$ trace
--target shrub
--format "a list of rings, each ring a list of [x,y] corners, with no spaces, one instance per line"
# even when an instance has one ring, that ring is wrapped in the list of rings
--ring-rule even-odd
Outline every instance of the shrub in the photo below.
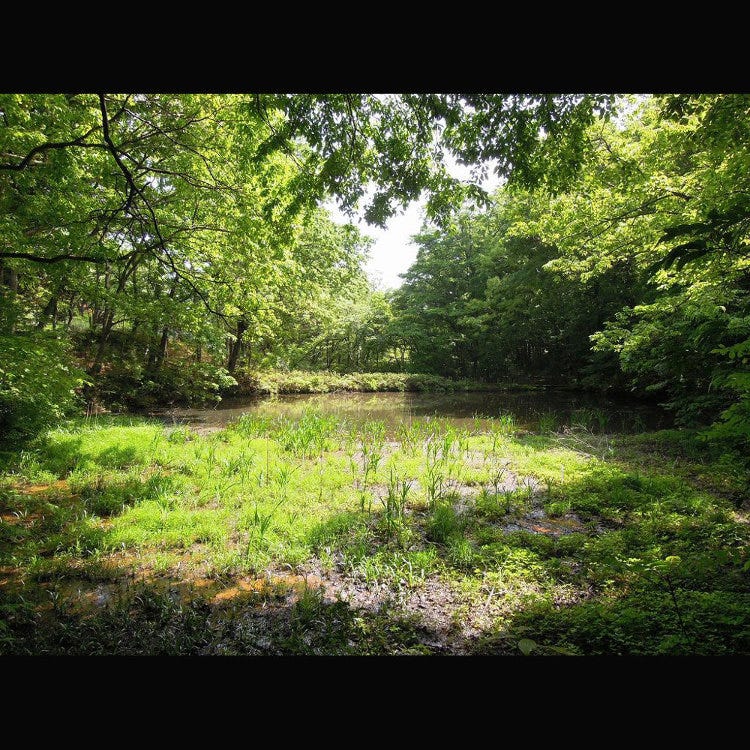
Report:
[[[183,403],[189,405],[210,402],[217,402],[221,400],[220,392],[237,385],[237,381],[223,368],[209,363],[185,362],[176,361],[164,364],[154,380],[146,380],[143,384],[144,393],[154,397],[159,403]]]
[[[66,415],[76,405],[76,390],[85,383],[85,374],[73,364],[64,345],[54,337],[47,334],[5,335],[0,337],[0,441],[8,442],[33,435]]]
[[[290,371],[259,371],[241,368],[237,373],[240,394],[261,393],[279,394],[290,393],[324,393],[338,391],[383,392],[389,391],[394,392],[415,391],[419,392],[469,390],[485,390],[492,386],[465,380],[452,380],[438,375],[395,373],[354,373],[342,374],[330,372]]]
[[[98,380],[96,388],[98,397],[112,409],[138,409],[167,404],[191,405],[217,402],[221,400],[220,392],[236,386],[237,382],[223,368],[205,362],[183,361],[166,362],[151,379],[140,361],[124,359],[109,367]]]

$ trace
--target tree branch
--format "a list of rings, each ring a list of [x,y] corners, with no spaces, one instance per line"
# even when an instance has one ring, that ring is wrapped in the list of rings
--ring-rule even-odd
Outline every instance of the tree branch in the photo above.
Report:
[[[125,177],[129,187],[128,192],[128,197],[125,204],[124,209],[127,212],[130,208],[134,194],[143,195],[135,184],[132,175],[122,162],[118,150],[110,137],[109,122],[104,94],[98,95],[102,117],[102,121],[103,137],[119,168]]]
[[[102,144],[92,144],[84,142],[92,133],[99,129],[97,125],[84,134],[70,141],[56,142],[47,142],[35,147],[19,162],[15,164],[5,163],[0,163],[0,170],[13,171],[21,171],[31,164],[32,160],[35,156],[48,150],[58,150],[74,146],[96,148],[103,148]]]
[[[67,260],[100,263],[104,263],[112,261],[113,259],[100,256],[87,256],[68,254],[64,254],[48,257],[41,256],[23,252],[10,252],[0,251],[0,259],[5,258],[29,260],[36,263],[51,264]]]

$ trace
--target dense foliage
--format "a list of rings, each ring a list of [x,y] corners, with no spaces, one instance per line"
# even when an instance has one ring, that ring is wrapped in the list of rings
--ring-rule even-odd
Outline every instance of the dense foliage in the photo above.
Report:
[[[419,253],[394,301],[395,335],[411,353],[411,365],[419,371],[490,379],[535,378],[605,388],[628,388],[643,395],[652,394],[675,409],[682,423],[702,423],[723,415],[713,434],[748,439],[750,323],[750,256],[747,251],[750,226],[748,167],[750,156],[750,97],[739,96],[659,97],[632,101],[629,114],[616,122],[595,122],[587,131],[586,155],[577,179],[555,195],[511,187],[500,190],[490,211],[464,211],[448,230],[425,228],[417,238]]]
[[[367,243],[353,226],[335,226],[318,206],[323,198],[334,196],[347,212],[361,206],[370,222],[381,224],[397,209],[427,191],[431,216],[445,217],[468,196],[487,200],[481,189],[452,180],[443,164],[445,150],[466,163],[493,157],[500,172],[530,186],[549,179],[537,165],[558,165],[556,183],[574,175],[585,127],[612,106],[610,96],[316,95],[7,94],[0,96],[0,331],[37,353],[50,352],[48,331],[72,345],[89,378],[88,400],[127,407],[165,401],[193,401],[217,396],[240,363],[347,370],[391,369],[404,364],[406,353],[392,346],[385,334],[391,317],[387,299],[370,289],[361,270]],[[13,408],[24,371],[16,357],[7,356],[0,385],[3,424],[35,430],[22,405]],[[57,378],[59,395],[51,411],[63,412],[78,381],[57,377],[57,370],[70,367],[61,353],[58,366],[39,358],[35,368]],[[36,401],[35,384],[27,377],[23,383],[29,401]]]
[[[472,381],[453,380],[435,374],[384,372],[351,372],[340,374],[328,371],[303,371],[291,370],[287,371],[269,370],[257,371],[242,369],[236,373],[238,386],[237,393],[241,395],[258,394],[273,394],[353,392],[434,392],[463,390],[482,391],[493,386]]]
[[[264,131],[242,97],[189,96],[5,95],[0,102],[3,126],[0,130],[0,265],[0,325],[14,346],[7,348],[0,387],[4,425],[34,429],[38,420],[29,420],[22,399],[37,402],[44,413],[47,394],[59,393],[53,411],[61,412],[70,400],[72,381],[59,375],[68,364],[51,363],[50,328],[58,338],[71,341],[94,386],[88,398],[127,407],[153,402],[203,400],[234,382],[229,375],[244,357],[259,359],[277,354],[340,290],[363,279],[361,265],[366,244],[353,227],[334,226],[311,198],[294,206],[296,173],[292,157],[278,151],[259,157],[256,153]],[[40,389],[24,372],[23,364],[38,373]],[[14,353],[27,352],[30,360],[22,362]]]
[[[65,350],[63,343],[48,335],[33,336],[0,336],[0,349],[2,356],[0,363],[0,424],[3,428],[5,438],[11,442],[27,432],[50,426],[60,419],[73,404],[75,389],[83,385],[85,374],[78,369]]]

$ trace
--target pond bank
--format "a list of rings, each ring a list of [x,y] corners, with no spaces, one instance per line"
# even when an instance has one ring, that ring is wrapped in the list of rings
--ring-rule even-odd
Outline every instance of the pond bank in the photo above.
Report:
[[[506,386],[463,379],[457,380],[436,375],[415,373],[370,372],[366,373],[348,373],[344,374],[326,371],[239,370],[235,375],[238,385],[226,393],[229,397],[277,394],[331,393],[344,391],[359,392],[405,392],[476,391],[503,390]]]

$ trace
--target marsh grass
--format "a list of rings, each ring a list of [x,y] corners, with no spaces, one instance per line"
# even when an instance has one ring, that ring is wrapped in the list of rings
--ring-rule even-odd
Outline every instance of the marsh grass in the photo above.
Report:
[[[561,416],[552,410],[539,414],[537,418],[537,429],[540,434],[548,434],[557,430],[562,425],[563,421]]]
[[[384,422],[370,421],[363,424],[361,433],[357,438],[361,460],[361,478],[360,489],[365,492],[371,479],[376,476],[384,455],[385,434],[386,432]]]
[[[420,420],[416,420],[408,424],[404,423],[400,424],[396,431],[396,438],[399,442],[403,452],[410,456],[415,456],[420,449],[430,433],[430,429],[426,423]]]
[[[338,425],[338,419],[333,415],[324,415],[318,412],[306,410],[298,421],[282,417],[276,423],[273,435],[285,451],[302,458],[311,458],[316,455],[320,455],[329,447],[330,439]]]
[[[570,422],[572,429],[581,428],[588,431],[594,431],[603,432],[609,423],[609,416],[604,410],[593,408],[581,408],[574,411],[570,417]]]
[[[385,497],[381,498],[381,502],[383,506],[383,515],[388,536],[392,537],[403,522],[408,496],[414,482],[397,475],[393,467],[391,467]]]
[[[428,521],[427,528],[427,535],[430,540],[442,544],[448,543],[451,539],[460,535],[463,527],[462,521],[456,512],[452,504],[448,502],[441,502],[433,505]]]

